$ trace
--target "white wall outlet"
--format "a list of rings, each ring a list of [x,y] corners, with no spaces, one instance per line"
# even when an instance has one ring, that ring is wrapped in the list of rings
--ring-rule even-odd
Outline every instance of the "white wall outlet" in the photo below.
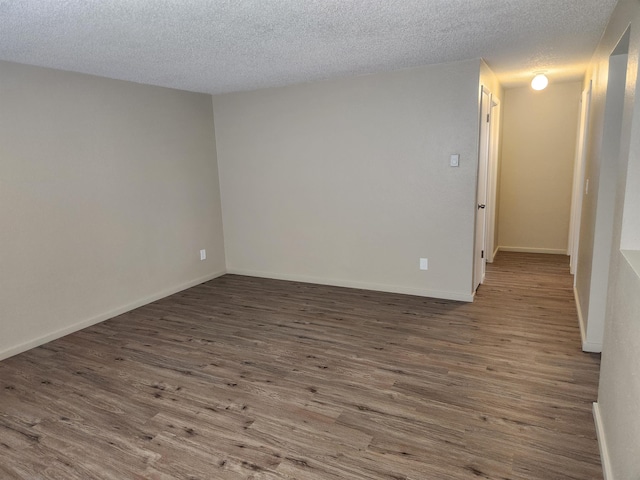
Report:
[[[200,259],[201,261],[206,259],[206,251],[205,249],[201,249],[200,252]]]
[[[426,258],[420,258],[419,266],[420,270],[428,270],[428,259]]]
[[[452,154],[450,157],[450,166],[453,167],[458,167],[459,165],[459,161],[460,155],[458,154]]]

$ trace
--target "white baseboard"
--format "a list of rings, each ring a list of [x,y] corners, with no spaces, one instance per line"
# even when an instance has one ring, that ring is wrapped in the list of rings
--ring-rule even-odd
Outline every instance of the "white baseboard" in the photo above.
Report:
[[[614,480],[611,461],[608,450],[602,420],[598,402],[593,402],[593,414],[599,447],[604,480]]]
[[[474,297],[473,293],[466,294],[455,292],[414,288],[391,285],[363,282],[335,279],[330,279],[292,274],[286,274],[229,268],[226,273],[249,276],[299,282],[342,287],[403,294],[467,302],[472,302]]]
[[[559,249],[537,248],[527,247],[505,246],[500,246],[497,248],[501,251],[507,252],[530,253],[555,254],[559,254],[566,255],[567,253],[566,249]]]
[[[573,289],[579,324],[581,336],[582,344],[582,349],[584,352],[597,353],[602,353],[602,344],[600,343],[591,342],[587,341],[587,334],[584,316],[580,305],[579,295],[576,287],[574,285]]]
[[[158,300],[218,277],[224,275],[227,271],[220,271],[162,291],[93,317],[73,324],[4,350],[0,351],[0,361],[49,342],[56,339],[85,328],[109,319]]]

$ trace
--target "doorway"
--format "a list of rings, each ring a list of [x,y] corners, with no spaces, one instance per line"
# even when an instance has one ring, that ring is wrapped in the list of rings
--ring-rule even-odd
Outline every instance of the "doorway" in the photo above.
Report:
[[[593,81],[589,81],[589,86],[582,92],[581,101],[580,114],[578,135],[576,149],[576,158],[574,168],[574,173],[569,238],[567,252],[570,257],[570,271],[574,276],[574,287],[576,283],[576,275],[578,259],[582,205],[582,198],[585,179],[587,140],[589,137],[589,124],[592,90]]]
[[[499,160],[499,143],[500,121],[500,100],[492,93],[491,98],[489,151],[488,160],[487,199],[486,218],[487,231],[486,229],[485,255],[486,263],[492,263],[497,252],[497,240],[496,236],[497,226],[498,206],[497,202],[499,170],[498,168]]]
[[[478,174],[476,205],[475,238],[473,289],[474,293],[485,278],[487,255],[487,216],[493,218],[493,207],[494,201],[489,202],[487,192],[488,188],[490,151],[492,132],[491,118],[492,98],[491,92],[483,85],[481,88],[479,145]],[[486,215],[490,209],[492,214]]]

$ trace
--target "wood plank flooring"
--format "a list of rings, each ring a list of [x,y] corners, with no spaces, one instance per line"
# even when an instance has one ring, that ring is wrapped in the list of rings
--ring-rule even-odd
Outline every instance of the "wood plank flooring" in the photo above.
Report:
[[[357,290],[227,275],[6,360],[0,363],[0,479],[309,479],[451,479],[603,479],[591,411],[597,392],[599,356],[582,353],[567,256],[499,253],[473,304]]]

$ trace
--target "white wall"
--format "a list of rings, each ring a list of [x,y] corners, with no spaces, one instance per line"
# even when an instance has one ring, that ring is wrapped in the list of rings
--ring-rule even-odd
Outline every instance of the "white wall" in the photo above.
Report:
[[[478,131],[478,91],[480,60],[476,60],[289,87],[215,96],[214,107],[221,186],[227,267],[230,272],[466,300],[471,299]],[[460,168],[448,167],[451,153],[460,153]],[[429,271],[418,270],[419,257],[429,258]]]
[[[0,62],[0,277],[0,359],[205,280],[224,272],[224,254],[212,110],[209,96],[29,66]],[[198,251],[207,248],[208,259],[200,263]]]
[[[612,248],[614,215],[616,200],[617,181],[620,167],[619,159],[627,64],[627,55],[610,56],[605,99],[605,106],[602,119],[603,128],[598,150],[591,150],[587,180],[590,181],[587,194],[586,184],[582,186],[584,204],[589,204],[591,208],[586,210],[581,226],[584,242],[580,244],[581,254],[579,258],[576,281],[576,298],[580,304],[581,326],[584,350],[601,352],[603,339],[609,278],[610,256]],[[590,278],[585,278],[588,271]]]
[[[639,379],[640,361],[640,276],[640,269],[635,270],[625,258],[620,258],[612,278],[611,302],[602,360],[597,408],[600,414],[599,437],[601,448],[605,446],[608,455],[602,462],[611,473],[606,480],[623,480],[640,478],[640,456],[637,451],[640,444],[640,383]],[[636,258],[636,265],[640,265],[640,258]]]
[[[631,24],[628,69],[619,147],[619,166],[617,172],[607,308],[606,312],[600,381],[596,411],[597,425],[607,480],[623,480],[640,478],[640,456],[637,449],[640,444],[640,322],[640,265],[633,269],[633,258],[640,264],[639,251],[623,254],[620,250],[623,212],[637,207],[624,201],[629,189],[635,193],[626,198],[636,198],[640,186],[638,182],[627,183],[627,172],[632,173],[640,157],[640,102],[636,101],[640,85],[637,81],[638,63],[640,52],[640,4],[634,0],[621,0],[615,10],[592,61],[585,82],[593,81],[592,119],[587,162],[592,175],[598,175],[601,164],[599,156],[603,143],[603,133],[606,129],[605,122],[605,98],[607,90],[609,56],[627,28]],[[583,207],[591,210],[588,214],[594,217],[598,206],[590,203]],[[580,244],[582,249],[584,231],[581,232]],[[577,275],[581,275],[580,266]]]
[[[529,86],[505,90],[504,96],[499,218],[499,245],[502,250],[539,252],[544,253],[565,253],[568,241],[575,148],[579,116],[581,86],[580,82],[558,83],[552,82],[544,91],[535,91]]]

